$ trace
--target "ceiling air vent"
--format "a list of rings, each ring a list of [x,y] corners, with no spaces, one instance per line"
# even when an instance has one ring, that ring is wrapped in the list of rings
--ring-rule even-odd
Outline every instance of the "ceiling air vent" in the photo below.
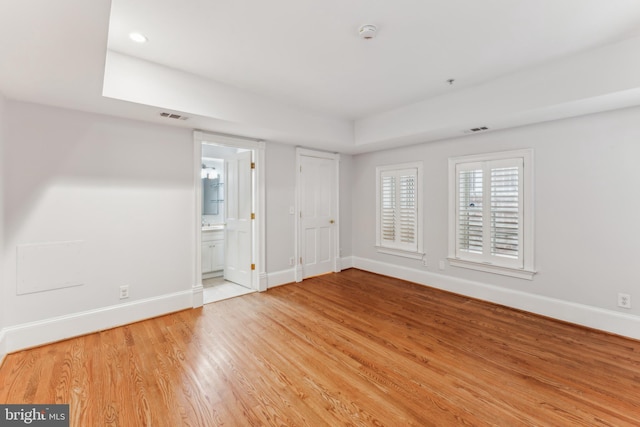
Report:
[[[483,127],[477,127],[473,128],[463,131],[466,134],[474,133],[489,130],[489,128],[485,126],[481,126]]]
[[[187,120],[188,118],[188,117],[173,113],[162,112],[160,115],[162,117],[174,119],[179,120]]]

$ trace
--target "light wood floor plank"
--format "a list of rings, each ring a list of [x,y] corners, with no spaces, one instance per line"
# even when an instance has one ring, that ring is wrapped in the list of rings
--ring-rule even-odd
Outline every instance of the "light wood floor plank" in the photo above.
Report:
[[[424,426],[489,425],[508,426],[640,426],[640,342],[599,332],[391,278],[352,269],[205,306],[9,355],[0,369],[0,403],[71,403],[71,426]]]

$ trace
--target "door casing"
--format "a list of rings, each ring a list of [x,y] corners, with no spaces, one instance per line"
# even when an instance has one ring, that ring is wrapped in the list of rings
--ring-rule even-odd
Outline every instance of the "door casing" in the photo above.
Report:
[[[256,217],[252,224],[253,230],[253,258],[256,269],[252,271],[251,288],[260,291],[266,291],[267,287],[265,240],[265,147],[264,141],[218,134],[201,131],[194,131],[193,169],[194,185],[194,202],[195,208],[193,225],[195,245],[195,253],[193,289],[193,307],[199,307],[203,305],[202,267],[201,262],[201,238],[202,202],[201,198],[202,190],[201,175],[202,153],[202,144],[206,143],[223,146],[253,150],[255,164],[253,201]]]

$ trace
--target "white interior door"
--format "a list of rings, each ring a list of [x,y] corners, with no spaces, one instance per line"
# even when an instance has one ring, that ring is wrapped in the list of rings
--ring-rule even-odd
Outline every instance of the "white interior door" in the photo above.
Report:
[[[225,173],[226,177],[225,188],[225,216],[226,220],[225,235],[225,256],[224,279],[251,288],[252,269],[251,271],[252,259],[252,171],[251,167],[252,159],[252,151],[243,151],[225,160]]]
[[[303,270],[302,278],[308,277],[330,272],[336,271],[336,239],[337,215],[336,172],[337,162],[335,158],[319,157],[300,155],[300,244],[301,262]]]

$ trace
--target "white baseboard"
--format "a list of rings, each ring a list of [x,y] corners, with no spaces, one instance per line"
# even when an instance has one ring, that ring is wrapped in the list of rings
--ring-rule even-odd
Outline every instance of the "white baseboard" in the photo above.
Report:
[[[211,272],[202,274],[202,279],[205,280],[210,278],[221,277],[224,275],[223,270],[218,270],[220,271]]]
[[[293,268],[267,274],[267,278],[268,288],[271,288],[294,282],[296,282],[296,273],[300,274],[300,280],[302,280],[302,270],[295,267]],[[338,266],[340,270],[344,270],[353,267],[353,259],[352,255],[347,257],[343,257],[338,259]]]
[[[259,275],[258,291],[262,292],[267,290],[268,288],[268,277],[267,273],[263,272],[262,271]]]
[[[354,257],[352,256],[346,256],[348,257],[344,257],[340,258],[340,264],[341,270],[349,269],[354,267]]]
[[[192,307],[195,308],[202,307],[204,303],[203,304],[204,294],[203,296],[204,289],[202,284],[198,284],[198,285],[193,286],[192,290],[193,298]]]
[[[173,293],[123,304],[86,311],[8,327],[0,331],[3,344],[0,349],[6,353],[10,353],[28,348],[87,334],[155,317],[182,310],[192,308],[194,304],[194,291],[190,290]]]
[[[271,273],[267,273],[267,287],[271,288],[282,285],[291,283],[296,281],[296,269],[294,268],[289,269]]]
[[[640,340],[640,316],[631,315],[595,307],[509,289],[480,282],[472,281],[420,270],[353,256],[353,267],[363,270],[398,278],[420,284],[518,309],[576,324]]]

